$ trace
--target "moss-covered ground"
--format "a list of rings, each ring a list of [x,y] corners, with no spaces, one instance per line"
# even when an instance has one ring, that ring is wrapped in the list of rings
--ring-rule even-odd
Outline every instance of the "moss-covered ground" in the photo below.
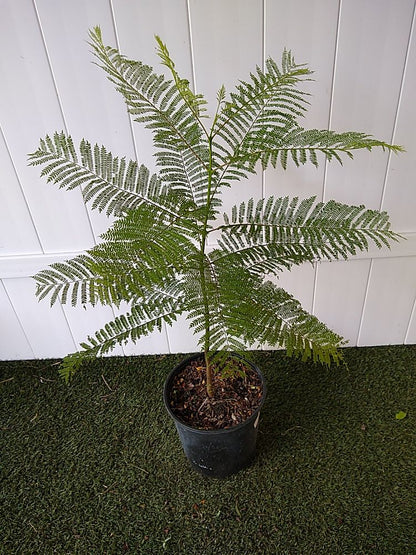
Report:
[[[346,366],[328,369],[286,358],[282,352],[255,352],[254,359],[266,377],[269,393],[261,415],[257,459],[251,467],[225,480],[206,479],[191,470],[182,452],[176,432],[162,404],[162,388],[165,377],[182,355],[111,358],[92,362],[67,386],[58,378],[56,360],[0,362],[1,473],[0,553],[73,554],[240,554],[361,554],[406,555],[416,553],[416,346],[345,349]]]

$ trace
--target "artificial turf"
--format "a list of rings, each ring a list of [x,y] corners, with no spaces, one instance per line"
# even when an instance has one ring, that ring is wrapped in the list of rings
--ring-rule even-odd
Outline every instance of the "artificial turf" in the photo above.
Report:
[[[267,379],[268,396],[262,412],[258,444],[258,455],[253,466],[225,480],[208,479],[190,469],[162,401],[162,388],[165,377],[181,355],[110,358],[89,363],[68,387],[59,379],[55,360],[0,362],[1,402],[1,474],[0,553],[33,554],[159,553],[184,554],[363,554],[404,555],[416,553],[416,437],[416,346],[345,348],[347,365],[328,369],[286,358],[282,352],[256,352],[253,357]],[[395,418],[401,410],[405,418]]]

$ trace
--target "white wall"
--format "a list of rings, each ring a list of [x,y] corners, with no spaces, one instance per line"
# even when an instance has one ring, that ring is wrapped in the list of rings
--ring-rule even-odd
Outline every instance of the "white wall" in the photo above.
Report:
[[[415,295],[416,291],[416,112],[415,108],[416,72],[415,0],[43,0],[0,0],[0,203],[0,359],[59,357],[75,349],[78,342],[114,316],[111,308],[77,309],[38,303],[30,276],[53,261],[66,259],[93,245],[108,223],[102,217],[85,209],[79,192],[65,193],[42,181],[36,168],[27,167],[27,153],[36,150],[40,136],[64,129],[77,140],[82,137],[105,144],[113,153],[136,157],[152,168],[150,135],[128,119],[122,99],[94,64],[86,42],[89,27],[101,25],[106,44],[118,44],[123,52],[153,65],[158,64],[153,36],[158,33],[167,44],[181,74],[211,101],[222,82],[229,89],[269,55],[279,59],[284,46],[292,50],[298,63],[305,62],[315,71],[315,81],[308,84],[313,102],[304,126],[365,131],[385,140],[404,145],[408,153],[398,156],[377,152],[360,152],[353,162],[345,162],[343,167],[322,164],[320,169],[308,168],[268,171],[242,183],[227,196],[227,204],[266,194],[316,195],[324,200],[332,198],[353,204],[361,203],[390,211],[394,229],[409,239],[389,251],[373,251],[348,262],[324,263],[315,268],[302,267],[282,277],[281,283],[311,310],[355,345],[416,343]],[[196,345],[183,320],[174,327],[125,349],[126,353],[149,353],[191,351]]]

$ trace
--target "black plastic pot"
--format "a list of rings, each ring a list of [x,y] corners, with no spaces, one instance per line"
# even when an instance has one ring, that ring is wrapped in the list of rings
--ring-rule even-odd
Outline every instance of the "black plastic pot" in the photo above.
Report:
[[[200,357],[200,353],[193,355],[182,361],[179,365],[175,367],[166,380],[164,390],[164,402],[168,412],[173,419],[181,441],[184,452],[194,469],[204,475],[219,478],[224,478],[235,473],[249,465],[255,457],[256,443],[260,413],[266,394],[266,388],[263,376],[257,367],[244,359],[244,364],[254,369],[260,376],[263,389],[263,395],[259,406],[253,414],[244,422],[230,428],[218,430],[202,430],[194,428],[183,422],[172,412],[169,403],[171,385],[174,377],[193,360]]]

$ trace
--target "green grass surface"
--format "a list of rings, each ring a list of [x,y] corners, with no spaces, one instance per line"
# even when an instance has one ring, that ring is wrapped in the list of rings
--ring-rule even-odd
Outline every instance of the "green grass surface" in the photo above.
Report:
[[[162,401],[162,385],[167,374],[181,356],[114,358],[92,363],[67,386],[59,379],[54,361],[0,362],[1,402],[1,487],[0,548],[2,553],[70,554],[127,553],[239,554],[416,554],[415,484],[416,478],[415,420],[416,410],[416,346],[346,349],[347,367],[323,368],[288,359],[280,352],[258,352],[253,356],[267,379],[268,396],[262,412],[256,464],[225,481],[205,478],[191,470],[183,454],[172,422],[166,413]],[[400,410],[407,414],[402,420],[395,417]]]

